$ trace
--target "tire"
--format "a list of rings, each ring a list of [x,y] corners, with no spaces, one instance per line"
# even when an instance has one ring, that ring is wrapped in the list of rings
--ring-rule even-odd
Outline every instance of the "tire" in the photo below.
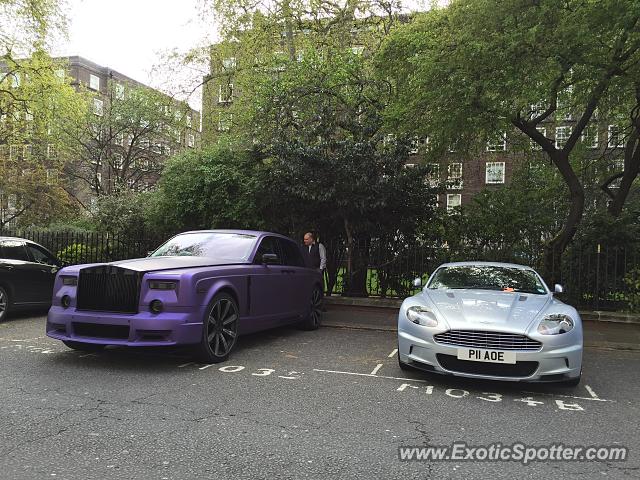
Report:
[[[97,352],[103,350],[107,345],[99,344],[88,343],[73,341],[62,341],[67,347],[77,351],[88,352]]]
[[[198,360],[204,363],[219,363],[226,360],[236,343],[238,334],[239,312],[238,305],[231,295],[224,293],[220,293],[215,296],[210,303],[206,311],[203,321],[203,325],[201,341],[196,350],[196,356]]]
[[[0,287],[0,322],[2,322],[6,319],[10,309],[10,297],[7,290],[3,287]]]
[[[300,324],[300,327],[305,330],[315,330],[319,328],[321,324],[323,304],[323,296],[321,288],[317,286],[313,288],[313,289],[308,306],[309,309],[307,313]]]

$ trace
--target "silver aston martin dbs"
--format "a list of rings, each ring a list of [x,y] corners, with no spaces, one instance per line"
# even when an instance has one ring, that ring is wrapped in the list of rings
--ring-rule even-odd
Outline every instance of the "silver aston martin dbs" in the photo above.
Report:
[[[542,279],[532,268],[514,264],[479,262],[446,263],[437,268],[429,278],[421,293],[405,299],[401,306],[398,321],[398,358],[401,369],[417,368],[422,370],[461,376],[496,380],[554,382],[577,385],[581,376],[583,341],[581,318],[576,310],[556,299]],[[562,292],[562,287],[556,284],[555,293]],[[416,286],[420,286],[420,280],[416,279]]]

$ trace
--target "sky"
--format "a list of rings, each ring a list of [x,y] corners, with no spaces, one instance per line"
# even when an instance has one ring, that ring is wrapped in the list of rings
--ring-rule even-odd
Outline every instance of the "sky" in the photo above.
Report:
[[[163,55],[174,49],[184,52],[192,48],[206,45],[208,39],[213,38],[211,28],[200,18],[201,0],[67,0],[66,12],[69,22],[67,39],[58,40],[53,47],[53,54],[61,56],[79,55],[102,66],[110,68],[143,83],[185,99],[185,91],[191,91],[191,86],[198,82],[204,72],[194,68],[156,68],[163,63]],[[194,109],[201,110],[199,91],[187,98]]]

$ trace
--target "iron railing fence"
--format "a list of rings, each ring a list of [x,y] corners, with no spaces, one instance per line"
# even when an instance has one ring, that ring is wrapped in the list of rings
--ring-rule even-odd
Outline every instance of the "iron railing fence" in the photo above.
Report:
[[[400,298],[417,293],[420,289],[413,286],[413,280],[420,276],[424,282],[441,263],[455,261],[499,261],[529,265],[538,269],[542,263],[542,252],[537,255],[510,255],[506,252],[476,251],[472,258],[451,252],[446,248],[377,240],[356,243],[351,246],[351,264],[349,260],[349,250],[344,242],[328,242],[327,250],[329,256],[326,282],[328,293],[348,296],[352,294],[361,295],[363,288],[354,288],[354,282],[364,283],[366,295],[391,298]],[[632,284],[632,278],[640,278],[640,241],[637,245],[617,246],[598,245],[592,248],[572,247],[565,253],[560,274],[560,281],[565,291],[558,297],[577,307],[598,310],[627,310],[637,308],[640,292]],[[548,285],[553,291],[555,285]]]
[[[402,298],[420,291],[412,285],[415,278],[420,277],[425,281],[438,265],[446,262],[467,260],[490,261],[506,261],[540,267],[542,255],[514,255],[505,250],[476,250],[471,259],[441,246],[420,245],[411,241],[375,239],[354,243],[349,249],[344,241],[325,242],[328,258],[326,288],[328,294]],[[625,247],[601,245],[591,248],[571,247],[564,255],[560,278],[565,291],[560,298],[577,307],[599,310],[622,310],[637,309],[640,303],[640,292],[633,285],[633,279],[640,279],[640,242]],[[27,238],[44,246],[67,264],[96,263],[143,257],[167,239],[152,233],[134,236],[82,231],[49,231],[30,229],[1,229],[0,235]]]

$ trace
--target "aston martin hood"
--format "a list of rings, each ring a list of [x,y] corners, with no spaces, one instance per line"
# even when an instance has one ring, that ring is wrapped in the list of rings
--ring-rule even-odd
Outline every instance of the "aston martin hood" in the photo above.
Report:
[[[550,296],[497,291],[456,289],[457,290],[426,290],[424,295],[428,297],[452,329],[459,328],[475,328],[492,325],[496,328],[516,329],[524,332],[537,315],[546,307],[550,300]]]

